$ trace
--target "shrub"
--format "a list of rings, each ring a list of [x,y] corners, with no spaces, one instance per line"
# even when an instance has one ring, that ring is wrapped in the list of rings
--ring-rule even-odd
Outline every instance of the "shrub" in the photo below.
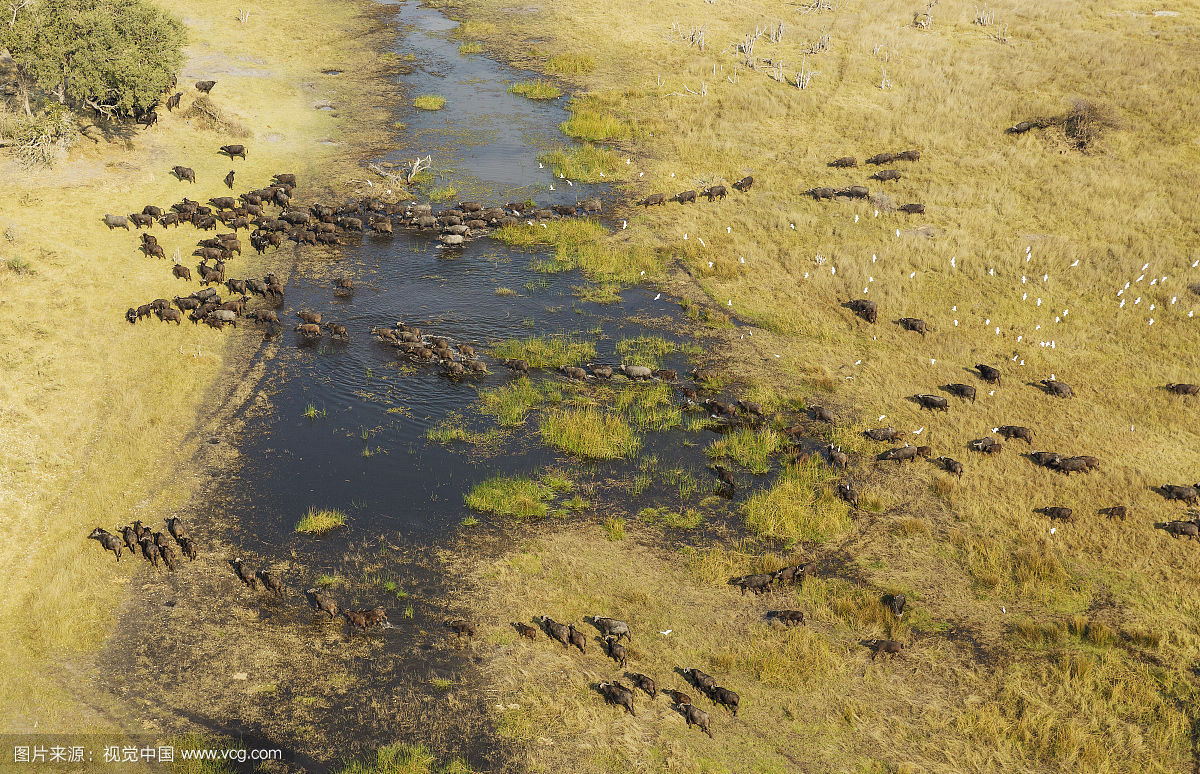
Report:
[[[186,34],[182,22],[143,0],[57,0],[34,3],[13,11],[11,24],[0,25],[0,48],[7,48],[13,57],[25,99],[26,114],[32,115],[28,96],[37,90],[72,108],[91,108],[108,115],[130,117],[154,106],[182,64]]]

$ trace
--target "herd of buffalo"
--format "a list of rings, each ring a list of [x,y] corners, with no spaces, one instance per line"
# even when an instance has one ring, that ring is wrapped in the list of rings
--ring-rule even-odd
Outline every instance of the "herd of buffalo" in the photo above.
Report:
[[[534,201],[512,202],[502,206],[487,206],[471,200],[436,212],[431,204],[387,203],[375,196],[352,200],[337,207],[318,203],[303,208],[292,201],[297,183],[295,174],[275,174],[269,186],[234,195],[211,197],[206,204],[186,198],[165,208],[152,204],[131,215],[104,214],[103,222],[109,229],[142,230],[139,248],[147,257],[167,258],[166,252],[150,229],[156,225],[164,228],[190,225],[201,231],[214,231],[223,226],[231,230],[198,241],[193,255],[200,259],[195,271],[202,290],[171,300],[160,298],[126,311],[130,324],[154,314],[163,322],[181,323],[185,311],[191,320],[221,328],[244,316],[265,324],[279,324],[277,313],[269,309],[246,312],[250,294],[260,296],[274,307],[283,304],[283,286],[273,274],[260,278],[226,278],[226,262],[243,251],[238,232],[246,229],[250,246],[260,255],[289,241],[299,245],[338,245],[369,232],[377,237],[390,237],[396,228],[435,233],[442,244],[453,247],[492,228],[539,220],[599,214],[603,204],[595,197],[572,204],[539,205]],[[321,335],[320,323],[305,320],[295,329],[307,340]],[[175,255],[172,276],[190,283],[193,272]],[[194,169],[177,165],[170,171],[181,182],[197,183]],[[247,158],[245,145],[224,145],[219,151],[231,158]],[[222,299],[211,286],[222,285],[241,298]],[[345,337],[345,328],[330,323],[332,335]],[[223,180],[232,190],[236,173],[231,170]],[[351,289],[346,280],[338,290]]]
[[[625,672],[633,687],[625,685],[618,679],[598,683],[594,687],[607,703],[623,708],[636,718],[634,689],[641,690],[653,701],[660,692],[657,682],[652,677],[636,672]],[[618,669],[624,669],[628,666],[629,650],[621,641],[632,642],[630,625],[623,621],[603,616],[585,616],[585,620],[598,631],[597,640]],[[549,638],[561,644],[565,650],[575,646],[583,655],[587,653],[588,637],[572,623],[564,624],[544,615],[534,618],[536,626],[521,622],[512,624],[519,635],[532,641],[537,641],[539,628]],[[715,678],[698,669],[684,668],[675,670],[716,706],[723,706],[736,717],[741,697],[733,690],[717,685]],[[693,725],[712,738],[708,713],[696,706],[688,692],[672,689],[662,689],[662,693],[668,697],[689,727]]]
[[[810,188],[805,192],[816,200],[841,198],[842,199],[866,199],[871,195],[866,185],[852,185],[843,187],[822,186]],[[921,152],[915,149],[896,153],[879,153],[865,160],[867,164],[882,165],[900,161],[915,162],[920,160]],[[869,179],[881,182],[898,181],[903,177],[898,169],[883,169],[872,174]],[[858,166],[857,159],[851,155],[832,160],[827,166],[834,168],[853,168]],[[908,203],[895,207],[897,211],[909,214],[925,214],[925,205],[918,203]]]
[[[1100,463],[1096,457],[1088,455],[1066,455],[1049,451],[1032,451],[1026,457],[1035,464],[1067,475],[1098,470]],[[887,450],[878,455],[877,460],[902,462],[932,457],[933,451],[930,446],[905,445]],[[1162,485],[1158,491],[1168,500],[1178,500],[1190,505],[1200,505],[1200,483],[1191,486],[1171,484]],[[1176,536],[1200,537],[1200,514],[1190,514],[1198,517],[1188,521],[1170,521],[1155,525]],[[866,299],[851,299],[842,305],[867,323],[874,324],[878,319],[877,303]],[[1075,393],[1069,385],[1052,377],[1032,384],[1048,396],[1065,399],[1073,398]],[[935,411],[948,411],[951,403],[945,395],[918,393],[910,397],[920,408]],[[1033,430],[1024,426],[1004,425],[991,429],[1008,441],[1020,440],[1030,447],[1033,443]],[[977,386],[950,382],[938,388],[949,395],[975,404],[977,394]],[[968,449],[986,455],[1002,453],[1004,444],[989,435],[968,442]],[[975,364],[975,371],[984,384],[1001,387],[1002,377],[1000,369],[987,364]],[[1073,518],[1074,509],[1061,505],[1050,505],[1035,510],[1051,519],[1067,521]],[[901,435],[894,427],[867,429],[863,434],[872,441],[885,442],[897,440]],[[1168,383],[1162,389],[1179,396],[1200,396],[1200,385],[1189,383]],[[962,463],[945,455],[932,460],[948,472],[961,477],[964,467]],[[895,322],[905,329],[926,335],[928,327],[924,320],[905,317]],[[1099,509],[1099,514],[1113,518],[1124,519],[1128,513],[1127,505],[1113,505]],[[852,485],[842,484],[838,490],[853,506],[857,506],[857,496]]]
[[[296,175],[280,173],[265,187],[209,199],[205,204],[185,198],[166,208],[149,204],[136,214],[103,216],[108,229],[143,229],[139,249],[148,257],[168,257],[149,228],[189,225],[200,231],[230,230],[199,241],[194,252],[199,290],[171,300],[160,298],[126,311],[130,324],[153,315],[163,322],[181,323],[185,312],[191,321],[221,328],[244,318],[266,325],[281,325],[276,309],[283,302],[284,284],[272,273],[259,278],[226,278],[226,262],[243,251],[238,231],[247,230],[249,245],[260,255],[289,241],[301,245],[338,245],[368,233],[385,239],[398,228],[434,234],[443,245],[452,246],[495,228],[531,220],[599,214],[603,206],[596,197],[571,205],[540,206],[532,202],[513,202],[500,207],[469,201],[435,212],[431,204],[399,204],[368,196],[339,206],[317,203],[302,208],[294,200]],[[658,380],[674,383],[689,407],[697,407],[718,419],[765,418],[760,404],[699,396],[700,389],[718,375],[700,368],[692,372],[696,387],[679,386],[676,371],[624,364],[616,365],[562,366],[562,375],[573,380],[611,379],[618,373],[631,380]],[[392,327],[374,327],[369,333],[415,362],[435,365],[451,378],[492,373],[472,344],[452,342],[400,321]],[[124,548],[174,572],[179,561],[170,540],[137,521],[114,534],[98,527],[89,535],[119,559]],[[644,674],[626,671],[631,687],[616,679],[593,686],[604,699],[635,716],[635,689],[654,700],[660,692],[656,680]],[[315,613],[344,618],[359,629],[390,625],[385,609],[345,610],[327,593],[312,587],[305,592]],[[533,622],[512,624],[520,636],[536,642],[539,631],[560,645],[587,653],[588,637],[574,626],[540,615]],[[597,630],[600,648],[623,670],[627,665],[632,632],[626,622],[593,615],[585,619]],[[773,572],[736,577],[728,583],[757,594],[802,581],[817,570],[813,562]],[[904,443],[877,454],[879,462],[927,459],[955,476],[964,475],[964,463],[945,455],[935,456],[931,446]],[[697,668],[675,670],[712,703],[737,714],[740,696]],[[1094,456],[1031,450],[1027,457],[1035,464],[1066,475],[1097,470],[1100,462]],[[976,403],[977,385],[951,382],[932,392],[910,396],[922,410],[949,411],[952,398]],[[1033,447],[1033,430],[1019,425],[1003,425],[967,445],[972,453],[999,455],[1005,446],[992,435]],[[320,313],[301,309],[295,329],[304,340],[349,336],[346,326],[324,319]],[[286,592],[281,577],[265,569],[254,571],[239,558],[229,563],[239,579],[253,591],[261,583],[264,590],[282,599]],[[729,194],[723,184],[671,195],[651,194],[635,203],[643,207],[723,199]],[[711,737],[709,714],[697,706],[688,691],[662,690],[686,722]],[[806,192],[815,199],[867,199],[871,194],[864,184],[844,187],[813,187]],[[1200,483],[1191,486],[1166,484],[1159,490],[1166,499],[1200,506]],[[178,519],[167,519],[167,531],[185,557],[196,559],[197,547]],[[1175,536],[1200,539],[1200,513],[1195,519],[1155,525]],[[919,150],[872,155],[864,163],[876,166],[921,160]],[[843,305],[870,325],[878,321],[876,302],[854,298]],[[805,624],[804,612],[784,609],[767,612],[767,621],[788,626]],[[861,642],[873,655],[902,653],[902,642],[872,638]],[[1048,395],[1069,400],[1075,394],[1069,385],[1050,377],[1037,385]],[[866,429],[863,434],[874,443],[898,442],[902,434],[892,427]],[[982,384],[1001,387],[1002,371],[984,363],[974,367]],[[1036,509],[1051,520],[1071,521],[1073,508],[1055,504]],[[881,603],[899,620],[907,605],[904,594],[888,594]],[[855,509],[860,496],[852,481],[838,482],[837,494]],[[895,322],[906,330],[926,336],[930,327],[920,318],[903,317]],[[831,466],[847,468],[850,456],[831,444],[824,451]],[[457,635],[474,636],[475,624],[460,618],[444,622]],[[737,483],[730,469],[716,464],[713,471],[730,494]],[[1171,383],[1165,389],[1179,396],[1200,395],[1200,385]],[[175,166],[170,172],[181,182],[197,184],[196,171],[186,166]],[[869,177],[882,183],[901,180],[899,169],[881,168]],[[526,360],[506,358],[499,363],[521,376],[531,370]],[[247,159],[245,145],[224,145],[219,152],[231,159]],[[814,421],[834,423],[832,411],[816,405],[808,410]],[[191,283],[192,270],[175,257],[174,277]],[[1100,509],[1102,515],[1124,519],[1129,509],[1123,504]],[[831,168],[856,168],[857,158],[848,155],[829,162]],[[908,214],[924,214],[924,205],[910,202],[895,209]],[[755,184],[749,175],[731,185],[744,194]],[[341,277],[335,293],[352,294],[353,283]],[[248,311],[251,295],[262,299],[267,307]],[[201,81],[196,90],[208,94],[216,82]],[[167,110],[178,108],[181,93],[167,99]],[[235,172],[231,170],[222,181],[232,192]],[[158,117],[152,110],[140,121],[150,126]],[[803,427],[783,431],[794,438],[806,433]],[[231,296],[223,300],[215,286],[223,286]]]
[[[153,531],[139,520],[118,530],[119,536],[98,526],[87,538],[97,540],[102,548],[113,553],[118,563],[125,548],[133,555],[139,553],[156,568],[164,565],[170,573],[177,571],[179,559],[171,542],[162,531]],[[306,593],[311,609],[318,614],[327,614],[331,620],[343,616],[351,626],[363,630],[378,626],[391,627],[384,607],[358,610],[341,608],[329,593],[311,587]],[[240,558],[233,558],[229,563],[237,578],[251,590],[257,590],[260,582],[263,590],[280,599],[285,598],[287,589],[280,574],[265,568],[253,570]],[[180,518],[172,517],[165,520],[168,533],[188,560],[195,560],[198,555],[196,540],[189,536]],[[447,619],[444,624],[457,635],[474,636],[475,625],[463,618]]]

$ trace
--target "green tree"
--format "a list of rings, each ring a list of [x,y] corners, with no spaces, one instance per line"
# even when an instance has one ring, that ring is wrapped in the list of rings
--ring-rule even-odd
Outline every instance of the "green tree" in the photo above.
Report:
[[[26,112],[31,112],[30,95],[37,91],[71,108],[89,107],[107,115],[130,116],[152,107],[169,85],[182,62],[185,31],[181,21],[140,0],[8,0],[9,13],[0,32],[0,46],[8,49],[18,69],[24,91]]]

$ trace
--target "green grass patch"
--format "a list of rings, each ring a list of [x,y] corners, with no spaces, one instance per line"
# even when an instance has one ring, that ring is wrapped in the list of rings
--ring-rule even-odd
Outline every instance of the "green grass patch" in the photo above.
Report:
[[[514,289],[506,287],[497,287],[494,292],[494,295],[502,297],[509,297],[517,295],[516,291]]]
[[[514,383],[478,393],[483,414],[494,417],[501,426],[512,427],[524,424],[528,413],[543,404],[545,398],[542,392],[526,377],[522,377]]]
[[[457,189],[453,186],[448,185],[435,188],[429,191],[429,196],[432,201],[442,202],[454,199],[458,193]]]
[[[596,354],[594,343],[575,341],[562,337],[549,338],[543,337],[531,337],[524,339],[509,339],[499,342],[492,350],[493,356],[499,359],[522,359],[527,361],[531,368],[559,368],[565,365],[578,365],[595,360]]]
[[[509,93],[535,100],[548,100],[555,99],[562,95],[561,89],[549,82],[540,79],[536,80],[513,83],[508,89]]]
[[[458,27],[454,29],[454,36],[461,38],[485,38],[496,33],[498,29],[495,23],[476,20],[465,20]]]
[[[467,507],[477,511],[490,513],[518,520],[544,518],[549,514],[549,503],[559,494],[570,490],[573,482],[559,475],[548,472],[540,480],[528,477],[499,475],[475,485],[464,497]]]
[[[624,175],[624,166],[621,156],[612,150],[585,143],[579,145],[551,150],[539,155],[538,160],[550,167],[556,175],[561,175],[568,179],[592,183],[617,180]]]
[[[591,56],[567,53],[551,56],[547,62],[547,69],[551,72],[563,74],[586,74],[592,72],[595,68],[595,61]]]
[[[573,108],[571,118],[561,124],[560,129],[564,134],[575,139],[590,142],[602,142],[628,139],[632,133],[631,127],[626,123],[605,112],[584,108]]]
[[[598,220],[591,218],[564,218],[546,222],[544,229],[539,223],[532,226],[523,223],[499,228],[493,234],[494,238],[511,246],[526,248],[539,245],[575,245],[604,238],[610,233]]]
[[[317,408],[314,403],[309,403],[306,407],[303,415],[311,421],[315,421],[317,419],[326,417],[326,408]]]
[[[761,475],[769,471],[771,458],[782,446],[783,436],[771,428],[763,426],[755,428],[745,427],[736,430],[709,445],[706,452],[709,457],[715,459],[728,458],[749,469],[753,473]]]
[[[323,534],[337,528],[345,525],[347,517],[345,513],[336,509],[324,509],[310,508],[295,526],[295,532],[302,534]]]
[[[589,459],[613,459],[631,456],[640,448],[641,442],[631,426],[623,417],[591,408],[554,410],[543,417],[540,427],[541,438],[549,445],[562,452]]]
[[[413,106],[419,109],[433,111],[440,110],[444,108],[446,104],[446,100],[443,96],[437,95],[420,95],[413,100]]]
[[[622,288],[620,284],[613,283],[589,284],[574,286],[573,291],[575,296],[582,301],[591,303],[604,304],[617,303],[621,301],[620,292]]]
[[[601,525],[606,537],[610,541],[617,541],[624,540],[626,536],[625,531],[626,519],[619,517],[612,517],[604,520]]]
[[[662,337],[651,335],[646,335],[621,339],[616,344],[616,351],[621,356],[622,362],[628,365],[639,365],[657,369],[661,367],[663,358],[676,350],[676,344]]]
[[[771,488],[755,494],[742,506],[746,527],[760,536],[822,543],[840,534],[850,527],[850,520],[846,505],[838,499],[829,486],[834,477],[833,473],[817,459],[811,458],[802,464],[785,468]]]
[[[502,434],[499,430],[479,431],[467,427],[465,418],[459,412],[453,412],[425,432],[426,439],[432,442],[445,444],[453,442],[461,442],[481,446],[491,444],[500,438]]]
[[[662,383],[648,385],[627,385],[615,390],[611,399],[607,404],[624,415],[633,427],[640,431],[654,430],[663,431],[682,425],[682,415],[681,410],[670,385]]]
[[[484,48],[482,43],[478,42],[468,42],[460,45],[458,50],[460,54],[465,55],[478,54],[483,52]]]
[[[697,510],[691,508],[680,510],[663,507],[649,507],[641,510],[638,514],[638,518],[649,523],[669,527],[689,530],[698,528],[702,522],[702,514]]]
[[[578,268],[593,281],[613,287],[634,285],[643,281],[654,281],[663,277],[666,260],[648,246],[616,241],[604,226],[593,218],[562,219],[532,226],[523,223],[499,228],[493,234],[494,238],[513,246],[528,247],[539,245],[551,245],[555,247],[553,255],[535,262],[531,269],[544,273],[555,273]]]

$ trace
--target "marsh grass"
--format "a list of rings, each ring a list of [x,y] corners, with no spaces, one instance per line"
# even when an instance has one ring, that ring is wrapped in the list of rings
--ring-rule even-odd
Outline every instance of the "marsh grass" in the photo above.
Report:
[[[689,508],[681,510],[664,507],[651,507],[642,509],[637,515],[639,519],[648,523],[679,529],[690,530],[698,528],[703,520],[703,515],[699,510]]]
[[[345,525],[347,518],[345,512],[335,509],[320,509],[313,507],[295,524],[294,532],[301,534],[320,535]]]
[[[625,174],[621,156],[613,150],[584,143],[576,145],[550,150],[539,155],[538,159],[545,164],[557,175],[561,175],[568,179],[589,183],[618,182]]]
[[[494,444],[504,437],[504,433],[498,429],[477,430],[470,427],[466,418],[459,412],[452,412],[435,424],[428,428],[425,433],[426,439],[432,442],[446,444],[454,442],[460,442],[480,446],[489,446]]]
[[[516,382],[493,389],[480,391],[479,400],[482,413],[494,418],[503,427],[514,427],[524,424],[529,413],[543,404],[546,399],[542,391],[532,383],[528,377],[522,377]]]
[[[510,93],[535,100],[552,100],[561,96],[562,92],[555,84],[538,78],[537,80],[518,82],[512,84],[508,89]]]
[[[445,97],[438,95],[421,95],[413,99],[413,106],[421,110],[434,111],[440,110],[444,108],[446,104]]]
[[[620,339],[616,343],[616,351],[621,357],[623,363],[630,365],[640,365],[656,369],[662,367],[664,358],[676,351],[677,347],[675,343],[661,336],[647,334],[639,336]]]
[[[771,467],[773,456],[782,448],[783,436],[767,426],[757,427],[740,427],[711,444],[706,448],[706,454],[714,460],[729,459],[759,475],[767,473]]]
[[[839,535],[849,529],[850,521],[846,505],[838,499],[830,487],[835,475],[820,461],[811,458],[800,464],[785,467],[770,488],[756,493],[745,502],[742,509],[746,527],[755,534],[787,540],[799,540],[817,543],[823,542]]]
[[[591,303],[604,304],[610,304],[619,303],[622,299],[620,294],[621,285],[613,283],[596,284],[591,283],[572,287],[574,295],[582,301]]]
[[[550,410],[542,416],[539,431],[543,441],[558,451],[587,459],[614,459],[631,456],[637,452],[641,445],[641,441],[624,417],[591,408],[574,410],[568,409]]]
[[[661,382],[649,385],[623,385],[604,391],[597,390],[597,398],[605,405],[624,416],[631,426],[641,432],[652,431],[663,431],[682,426],[682,413],[678,402],[670,386]]]
[[[484,50],[484,46],[478,42],[468,42],[460,45],[458,50],[460,54],[466,55],[481,54]]]
[[[573,487],[573,483],[559,474],[547,473],[539,479],[520,476],[499,475],[476,484],[464,497],[465,504],[471,509],[517,520],[546,518],[550,513],[549,504],[559,495],[568,491]]]
[[[614,290],[640,283],[660,280],[665,277],[665,267],[654,250],[641,243],[615,243],[607,239],[609,232],[600,222],[591,218],[557,220],[531,226],[525,223],[501,227],[494,232],[494,237],[511,245],[528,248],[539,245],[550,245],[555,248],[551,257],[538,259],[531,267],[537,272],[555,273],[578,268],[589,278]]]
[[[629,139],[632,133],[631,127],[608,112],[590,109],[573,104],[571,118],[561,124],[560,129],[564,134],[578,140],[594,143]]]
[[[596,356],[595,345],[590,342],[575,340],[565,337],[532,337],[524,339],[506,339],[496,344],[492,350],[492,355],[498,359],[522,359],[527,361],[531,368],[560,368],[565,365],[579,365],[592,361]]]

